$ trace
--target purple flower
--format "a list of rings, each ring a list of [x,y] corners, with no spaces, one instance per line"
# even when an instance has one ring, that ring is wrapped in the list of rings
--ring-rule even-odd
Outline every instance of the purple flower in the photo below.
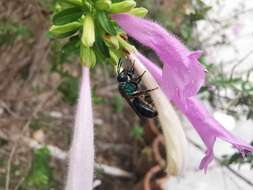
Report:
[[[203,84],[205,74],[203,66],[199,64],[197,60],[201,56],[201,51],[190,52],[174,35],[167,33],[167,31],[157,24],[137,17],[126,14],[117,14],[112,16],[122,28],[125,31],[131,36],[137,40],[144,45],[154,50],[164,64],[163,67],[163,72],[167,74],[163,74],[164,81],[174,81],[168,83],[164,86],[170,98],[179,103],[184,101],[184,97],[189,97],[195,95]],[[181,100],[178,102],[179,98]]]
[[[163,134],[165,142],[166,162],[166,166],[165,170],[171,175],[180,175],[184,172],[187,159],[187,142],[183,127],[178,116],[178,115],[171,104],[169,100],[164,93],[160,87],[154,91],[150,92],[151,97],[158,113],[158,118]],[[146,71],[145,75],[143,75],[142,80],[143,84],[149,89],[160,86],[159,85],[156,80],[148,70],[141,62],[137,55],[133,53],[128,56],[128,57],[134,64],[135,71],[140,75]],[[149,69],[157,73],[158,77],[160,72],[161,75],[161,69],[156,66],[151,64],[151,68],[153,65],[153,69]]]
[[[205,73],[203,66],[198,61],[198,59],[201,55],[201,51],[196,51],[192,52],[185,47],[175,36],[169,33],[159,25],[150,21],[126,14],[114,14],[112,17],[124,31],[128,33],[132,37],[144,45],[154,50],[155,52],[163,63],[163,70],[161,71],[156,65],[139,53],[137,51],[136,55],[140,60],[148,69],[160,85],[167,97],[176,104],[176,105],[185,115],[192,124],[200,136],[207,147],[206,155],[202,160],[200,164],[200,169],[204,169],[206,171],[209,163],[213,160],[213,147],[217,137],[222,139],[230,143],[242,153],[246,153],[248,151],[253,151],[253,147],[232,135],[219,123],[215,120],[195,96],[204,83]]]
[[[69,170],[67,179],[66,190],[91,190],[93,185],[94,153],[93,125],[92,110],[91,94],[90,87],[89,70],[87,67],[83,67],[82,74],[83,74],[81,82],[81,87],[80,91],[79,98],[75,120],[74,134],[71,148],[70,153]]]

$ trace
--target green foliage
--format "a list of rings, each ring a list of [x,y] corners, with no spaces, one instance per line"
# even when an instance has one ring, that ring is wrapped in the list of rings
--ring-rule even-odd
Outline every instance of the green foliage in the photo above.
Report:
[[[112,100],[113,111],[117,113],[119,113],[123,112],[124,104],[124,99],[120,96],[114,96]]]
[[[32,120],[32,121],[29,126],[32,130],[36,130],[40,129],[42,125],[41,126],[40,120],[36,119]]]
[[[49,11],[54,11],[56,7],[54,6],[61,0],[38,0],[39,4],[45,9]]]
[[[69,72],[65,70],[64,65],[68,64],[74,61],[75,60],[75,56],[79,54],[79,47],[80,45],[78,36],[73,36],[66,42],[62,44],[60,41],[56,40],[52,41],[51,46],[51,52],[50,56],[51,60],[51,71],[57,73],[61,76],[62,80],[61,84],[59,85],[58,90],[62,95],[64,101],[69,104],[73,106],[76,102],[78,97],[79,82],[78,78],[74,76]]]
[[[95,176],[99,179],[103,178],[105,173],[103,169],[104,168],[96,168],[95,171]]]
[[[216,65],[212,64],[208,65],[209,64],[204,64],[208,70],[208,75],[206,85],[202,88],[200,92],[205,95],[213,107],[218,107],[237,117],[244,115],[246,115],[248,119],[253,119],[253,84],[250,80],[250,76],[253,70],[249,70],[242,78],[242,74],[238,75],[236,73],[232,72],[230,75],[224,72],[222,68]],[[238,113],[238,107],[240,107],[240,111]],[[229,94],[225,93],[229,91]]]
[[[77,54],[78,56],[80,49],[80,44],[79,37],[77,36],[73,36],[66,42],[61,42],[58,40],[51,41],[51,49],[50,53],[51,65],[51,71],[56,72],[63,76],[67,74],[70,75],[69,73],[64,70],[64,64],[68,64],[74,61],[76,57]]]
[[[97,57],[96,61],[97,59],[97,63],[105,63],[110,57],[109,51],[105,43],[101,37],[97,35],[96,38],[94,46],[94,50],[96,53]]]
[[[157,6],[157,1],[153,0],[139,0],[140,4],[147,8],[150,12],[149,17],[157,21],[167,28],[170,32],[174,33],[181,39],[189,45],[191,46],[193,41],[194,41],[193,36],[193,30],[195,26],[196,22],[197,22],[206,18],[206,15],[211,8],[211,7],[205,4],[202,0],[197,0],[187,1],[182,0],[174,1],[174,4],[169,5],[173,7],[169,7],[171,11],[169,12],[162,11],[163,9],[164,11],[163,6]],[[190,12],[186,12],[182,7],[186,6],[184,5],[188,6],[188,10],[190,10]]]
[[[0,138],[0,148],[8,143],[9,142],[5,139]]]
[[[136,139],[138,140],[142,139],[144,133],[144,129],[140,126],[136,125],[131,129],[131,136]]]
[[[46,115],[41,115],[41,116],[32,120],[29,126],[29,127],[32,131],[36,131],[43,128],[48,128],[50,125],[52,118]]]
[[[196,0],[192,2],[193,6],[193,12],[189,15],[190,17],[191,22],[194,22],[205,19],[207,13],[211,8],[212,10],[212,7],[207,5],[208,4],[206,4],[201,0]]]
[[[62,80],[61,84],[59,85],[58,90],[62,95],[64,101],[70,105],[74,105],[76,102],[78,97],[79,81],[78,77],[72,75],[69,71],[65,70],[64,66],[71,63],[75,61],[76,57],[79,53],[79,48],[80,44],[79,37],[77,36],[72,36],[67,42],[61,43],[60,41],[56,40],[52,41],[51,46],[51,52],[50,56],[51,60],[51,71],[57,73],[61,76]]]
[[[78,96],[79,83],[79,79],[76,77],[69,75],[65,75],[61,84],[59,85],[58,90],[62,93],[63,97],[63,100],[67,103],[71,105],[73,105],[77,102]]]
[[[52,189],[53,184],[53,180],[52,171],[49,165],[50,153],[50,152],[47,147],[44,147],[34,151],[34,155],[31,168],[30,169],[28,176],[26,177],[24,185],[25,185],[25,188],[23,186],[22,189],[28,189],[34,190],[32,189],[41,190],[47,190]]]
[[[102,97],[101,97],[96,94],[96,89],[93,89],[92,92],[92,100],[94,105],[105,104],[107,103],[106,99],[105,99]]]
[[[10,44],[14,43],[15,40],[19,38],[23,38],[31,36],[32,33],[31,32],[26,26],[16,23],[13,22],[9,20],[0,20],[0,46],[7,44]]]
[[[117,34],[115,27],[112,22],[112,21],[109,20],[105,12],[101,11],[102,12],[98,12],[97,17],[98,22],[99,24],[103,29],[104,30],[109,34],[113,35],[113,36]]]
[[[69,8],[62,11],[58,13],[57,13],[54,15],[52,20],[53,24],[58,25],[62,25],[66,24],[70,22],[73,22],[79,19],[82,15],[83,14],[82,9],[81,9],[78,7],[72,7],[74,8]]]
[[[200,21],[205,19],[207,12],[213,7],[208,6],[201,0],[197,0],[192,2],[192,12],[189,14],[184,14],[183,16],[183,20],[179,30],[179,35],[185,42],[189,44],[194,40],[193,37],[193,30],[195,26],[196,22]]]
[[[250,153],[245,156],[247,157],[243,157],[240,153],[236,153],[231,156],[227,156],[227,155],[223,157],[222,164],[226,165],[237,164],[241,165],[244,164],[250,164],[252,170],[253,168],[253,153]],[[253,147],[253,142],[251,144]]]

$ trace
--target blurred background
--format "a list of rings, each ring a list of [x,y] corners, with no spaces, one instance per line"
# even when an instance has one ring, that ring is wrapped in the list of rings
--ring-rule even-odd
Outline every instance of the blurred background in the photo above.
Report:
[[[0,142],[0,190],[60,190],[64,189],[67,167],[66,159],[71,140],[73,121],[78,93],[80,73],[79,52],[71,48],[62,41],[50,39],[47,32],[51,22],[52,12],[58,0],[0,0]],[[181,116],[189,142],[188,155],[189,162],[183,176],[173,177],[163,172],[161,166],[164,161],[164,146],[159,124],[156,120],[140,121],[135,114],[119,94],[113,68],[101,62],[92,72],[92,94],[94,109],[96,156],[96,178],[94,184],[96,190],[165,190],[169,189],[178,190],[209,190],[213,189],[222,190],[253,190],[253,155],[243,158],[225,142],[217,141],[215,148],[215,160],[210,166],[206,175],[197,169],[205,150],[202,142],[189,123]],[[250,143],[253,139],[253,72],[253,0],[139,0],[138,3],[150,10],[149,18],[158,22],[175,34],[191,49],[202,49],[204,53],[201,62],[208,70],[205,86],[201,89],[199,96],[214,115],[228,130]],[[139,46],[146,55],[158,62],[157,58],[148,49]]]

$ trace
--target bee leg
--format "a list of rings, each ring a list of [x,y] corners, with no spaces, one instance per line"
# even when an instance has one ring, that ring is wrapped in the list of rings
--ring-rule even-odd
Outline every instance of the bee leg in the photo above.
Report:
[[[137,83],[140,83],[142,79],[142,78],[146,72],[145,70],[142,74],[135,79]]]
[[[147,103],[152,104],[153,104],[153,101],[150,95],[148,94],[147,93],[144,97],[144,99]]]
[[[131,77],[131,81],[136,83],[139,84],[141,82],[143,75],[147,72],[145,71],[140,75],[136,77],[132,78]]]
[[[157,89],[159,88],[157,86],[156,88],[150,89],[139,91],[137,91],[130,96],[133,97],[138,97],[142,95],[144,95],[148,93]]]

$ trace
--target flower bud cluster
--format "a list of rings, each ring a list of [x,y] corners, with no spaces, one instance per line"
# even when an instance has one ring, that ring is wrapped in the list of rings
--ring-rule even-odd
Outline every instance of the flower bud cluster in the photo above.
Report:
[[[81,63],[86,66],[91,67],[95,66],[98,63],[108,62],[113,64],[117,63],[120,57],[124,56],[125,53],[129,53],[135,48],[127,42],[127,37],[126,35],[111,18],[110,15],[116,13],[126,13],[142,17],[146,15],[148,11],[144,7],[137,8],[135,0],[126,0],[114,2],[110,0],[60,0],[56,6],[55,13],[52,18],[53,24],[50,29],[50,35],[54,38],[69,38],[68,44],[73,45],[73,48],[80,48],[80,53]],[[76,41],[77,38],[81,40]]]

